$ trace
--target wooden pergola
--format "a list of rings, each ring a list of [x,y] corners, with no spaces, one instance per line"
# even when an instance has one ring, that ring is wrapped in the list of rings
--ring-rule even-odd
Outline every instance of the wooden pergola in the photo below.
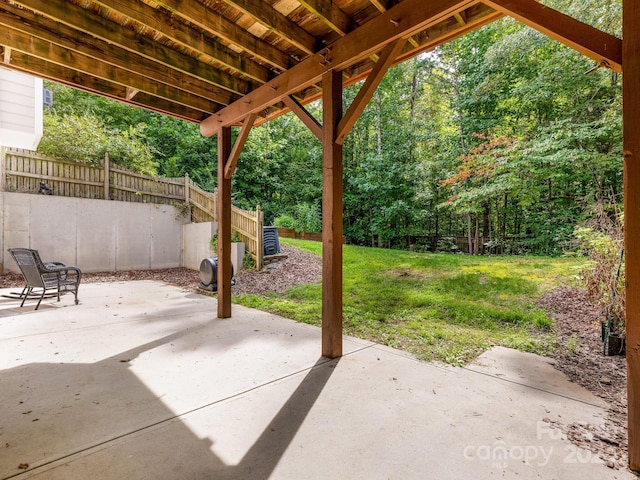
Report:
[[[509,15],[593,59],[599,65],[623,72],[623,106],[628,394],[629,428],[629,466],[635,471],[640,469],[640,0],[623,0],[623,39],[619,39],[532,0],[43,0],[0,0],[0,61],[7,67],[165,114],[199,123],[203,136],[218,135],[219,253],[218,318],[231,317],[231,277],[230,246],[231,182],[241,150],[253,125],[292,110],[323,144],[323,248],[322,355],[334,358],[342,355],[342,144],[389,67]],[[360,81],[364,83],[352,104],[345,111],[342,104],[342,88]],[[303,106],[322,97],[322,122],[311,116]],[[232,145],[232,127],[241,129]]]

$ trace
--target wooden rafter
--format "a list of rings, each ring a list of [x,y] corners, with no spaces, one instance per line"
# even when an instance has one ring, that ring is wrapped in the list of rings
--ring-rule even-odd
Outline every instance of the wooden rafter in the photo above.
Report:
[[[334,4],[332,0],[299,0],[302,5],[330,27],[333,30],[343,36],[349,32],[350,28],[350,18],[339,8]]]
[[[180,89],[184,88],[208,101],[215,99],[220,104],[225,105],[238,98],[239,92],[234,93],[218,86],[213,80],[220,80],[220,77],[198,61],[189,57],[175,55],[169,60],[164,55],[165,63],[160,63],[138,54],[89,35],[66,25],[61,25],[48,18],[20,8],[8,6],[0,9],[0,25],[7,27],[7,32],[17,35],[24,40],[28,36],[81,54],[81,58],[87,58],[89,63],[78,69],[85,71],[94,67],[96,61],[111,65],[118,68],[139,74],[145,77]],[[248,90],[248,85],[240,83],[231,76],[222,81],[243,90]],[[7,35],[1,42],[9,43],[13,37]],[[140,50],[144,51],[144,42],[139,42]]]
[[[454,14],[454,17],[459,24],[464,26],[467,23],[464,17],[464,12],[460,12],[462,13],[458,13]]]
[[[204,112],[216,111],[221,105],[204,98],[194,96],[184,91],[179,79],[175,79],[175,71],[170,78],[165,78],[162,71],[148,71],[149,77],[116,67],[112,64],[97,61],[92,57],[76,51],[70,52],[68,48],[37,38],[32,37],[18,30],[5,26],[1,42],[15,51],[19,51],[35,57],[91,75],[159,97]],[[189,81],[183,78],[184,83]],[[171,86],[166,82],[172,82]]]
[[[61,23],[102,40],[112,45],[119,45],[124,48],[157,61],[172,64],[180,54],[172,49],[161,48],[152,41],[129,29],[114,29],[113,22],[88,12],[84,9],[65,0],[18,0],[13,3],[55,20]],[[237,54],[217,42],[207,42],[197,30],[171,20],[167,15],[140,2],[136,9],[127,9],[125,13],[115,9],[122,4],[104,3],[109,8],[124,15],[129,14],[131,19],[152,30],[158,31],[180,45],[202,53],[218,62],[224,67],[243,74],[254,81],[261,83],[268,81],[270,77],[268,69],[250,61],[241,62]],[[169,24],[173,25],[170,30],[165,27]],[[60,11],[65,11],[64,16],[60,17]],[[7,9],[9,4],[1,5]]]
[[[308,58],[279,76],[245,96],[243,101],[231,104],[201,123],[201,133],[205,136],[213,135],[220,127],[234,124],[252,112],[263,110],[281,100],[287,95],[292,94],[317,82],[327,70],[332,69],[339,71],[361,59],[379,51],[388,44],[400,38],[407,38],[416,32],[427,28],[475,3],[473,0],[441,0],[430,2],[419,0],[404,0],[404,1],[337,41],[331,46]]]
[[[128,87],[87,74],[82,73],[67,67],[56,64],[16,51],[11,51],[11,67],[23,72],[38,76],[80,89],[87,92],[118,100],[123,100],[127,98]],[[135,97],[128,99],[130,103],[159,113],[170,114],[175,117],[191,121],[205,118],[206,114],[200,111],[157,97],[144,93],[139,92]]]
[[[257,2],[250,0],[225,0],[225,2],[252,17],[263,26],[289,41],[308,54],[315,53],[318,49],[318,42],[313,36],[290,19],[273,8],[261,2]]]
[[[370,0],[370,4],[371,2],[379,11],[383,13],[384,12],[388,9],[388,1],[386,0]]]
[[[383,13],[387,11],[388,10],[387,1],[371,0],[371,1],[378,10]],[[415,38],[409,37],[408,42],[415,47],[419,47],[419,46],[418,42],[414,39]],[[375,58],[374,61],[375,61],[379,60]],[[460,15],[458,14],[453,14],[456,15]]]
[[[532,0],[485,0],[484,3],[507,15],[511,16],[552,38],[576,50],[586,56],[620,73],[622,66],[622,41],[614,36],[608,34],[558,11]]]
[[[207,32],[243,49],[258,58],[262,61],[281,71],[288,69],[292,62],[290,57],[270,44],[254,36],[231,21],[209,9],[204,4],[197,2],[186,2],[179,0],[161,0],[157,3],[169,10],[175,15],[182,17]]]

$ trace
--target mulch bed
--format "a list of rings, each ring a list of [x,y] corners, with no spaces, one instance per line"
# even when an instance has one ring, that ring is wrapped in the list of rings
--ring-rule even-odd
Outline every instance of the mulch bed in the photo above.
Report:
[[[553,316],[558,345],[552,356],[556,359],[555,367],[567,375],[571,380],[584,387],[608,403],[606,422],[601,426],[582,423],[565,425],[549,421],[562,430],[573,443],[599,456],[609,468],[627,468],[627,399],[626,360],[624,356],[604,356],[601,335],[601,323],[605,316],[601,308],[593,304],[585,291],[580,289],[564,287],[549,292],[539,301],[539,305]]]
[[[260,272],[248,269],[241,270],[236,276],[237,283],[232,289],[233,294],[263,294],[269,292],[282,293],[292,286],[303,284],[314,284],[321,281],[321,275],[322,265],[319,257],[311,253],[289,245],[281,245],[281,253],[288,257],[268,265]],[[143,280],[151,280],[160,281],[187,289],[196,289],[200,281],[199,272],[184,268],[169,268],[171,269],[137,270],[113,272],[83,273],[82,283],[92,283]],[[0,276],[0,288],[22,288],[24,284],[23,277],[19,274],[8,273]]]

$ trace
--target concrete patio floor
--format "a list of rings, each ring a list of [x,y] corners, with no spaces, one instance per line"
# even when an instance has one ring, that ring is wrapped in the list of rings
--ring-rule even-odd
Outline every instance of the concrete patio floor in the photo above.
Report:
[[[403,352],[349,337],[344,340],[345,355],[337,361],[320,357],[321,330],[255,310],[234,306],[232,319],[217,320],[215,299],[152,281],[82,284],[78,307],[68,295],[59,303],[49,299],[35,312],[32,304],[21,309],[15,300],[0,298],[0,479],[301,479],[480,479],[507,478],[530,479],[635,479],[629,471],[609,469],[589,452],[573,446],[549,420],[565,425],[575,422],[602,423],[606,415],[602,401],[569,381],[543,358],[496,347],[465,369],[419,362]]]

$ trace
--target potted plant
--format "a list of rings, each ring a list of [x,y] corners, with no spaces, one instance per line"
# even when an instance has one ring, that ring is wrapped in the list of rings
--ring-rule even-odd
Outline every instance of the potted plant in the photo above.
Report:
[[[243,264],[246,248],[244,243],[237,232],[233,232],[231,238],[231,260],[235,273],[236,273],[243,268]],[[218,254],[218,235],[217,233],[210,238],[210,248],[211,254],[217,256]]]

